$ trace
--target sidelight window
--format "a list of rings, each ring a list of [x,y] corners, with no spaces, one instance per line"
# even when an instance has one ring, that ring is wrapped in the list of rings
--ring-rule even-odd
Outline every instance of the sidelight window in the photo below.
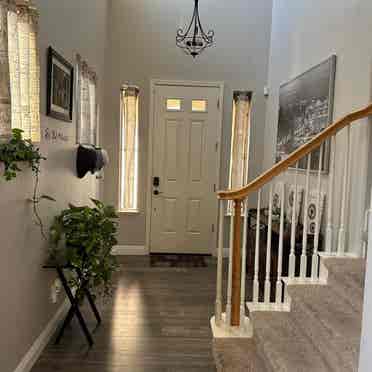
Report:
[[[139,113],[139,88],[132,86],[123,86],[121,93],[121,111],[120,134],[120,162],[119,195],[119,212],[138,212],[138,175],[139,129],[139,123],[138,119]]]

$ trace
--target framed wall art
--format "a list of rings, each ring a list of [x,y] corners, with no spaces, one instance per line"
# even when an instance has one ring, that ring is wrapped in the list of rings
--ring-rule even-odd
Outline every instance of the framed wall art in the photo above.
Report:
[[[276,163],[286,158],[294,151],[309,141],[332,123],[333,117],[334,94],[336,66],[336,56],[334,55],[325,61],[314,67],[292,80],[282,85],[279,92],[279,117],[276,152]],[[330,150],[330,145],[327,141],[323,146],[324,154],[322,168],[323,172],[328,172],[329,168]],[[312,153],[311,164],[311,170],[317,170],[319,166],[320,151],[319,150]],[[307,159],[305,158],[299,162],[299,169],[307,169]]]
[[[48,48],[48,65],[47,88],[47,115],[60,120],[68,122],[72,122],[73,108],[73,88],[74,70],[73,66],[60,55],[51,47]]]

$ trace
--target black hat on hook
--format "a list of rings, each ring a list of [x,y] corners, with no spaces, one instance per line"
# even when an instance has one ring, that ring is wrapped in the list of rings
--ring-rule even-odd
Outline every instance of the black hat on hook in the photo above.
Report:
[[[105,150],[96,147],[92,145],[79,145],[77,152],[77,162],[76,160],[77,174],[78,178],[84,178],[87,173],[90,172],[93,174],[103,169],[109,162],[108,154]]]

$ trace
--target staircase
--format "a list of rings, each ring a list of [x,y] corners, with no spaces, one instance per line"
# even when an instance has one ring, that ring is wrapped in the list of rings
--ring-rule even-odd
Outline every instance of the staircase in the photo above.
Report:
[[[218,371],[229,372],[247,371],[258,372],[302,372],[306,371],[323,372],[346,372],[357,371],[361,328],[365,259],[339,258],[321,258],[321,264],[324,276],[328,277],[326,285],[288,285],[288,294],[291,300],[291,312],[271,312],[257,311],[250,314],[253,326],[253,339],[214,339],[214,354]]]
[[[219,192],[220,213],[215,316],[210,320],[214,338],[214,353],[218,371],[279,372],[357,372],[360,342],[365,270],[365,259],[348,250],[348,221],[347,216],[352,188],[350,177],[350,126],[357,121],[372,115],[372,105],[348,115],[330,126],[306,144],[242,189]],[[295,180],[295,189],[290,219],[290,247],[285,251],[284,237],[285,215],[284,199],[288,190],[285,181],[279,194],[279,233],[278,246],[274,248],[272,236],[273,214],[273,193],[275,182],[283,176],[289,167],[293,167],[291,178]],[[224,212],[228,202],[234,206],[229,230],[230,242],[227,282],[227,294],[223,295],[223,268]],[[255,237],[254,255],[252,267],[247,266],[247,252],[248,218],[252,215],[247,203],[253,196],[257,199]],[[308,209],[311,195],[310,185],[316,185],[316,211],[320,210],[322,195],[327,194],[326,215],[324,219],[317,218],[313,227],[313,239],[309,239]],[[345,154],[342,159],[342,174],[335,173],[337,159],[335,155],[336,136],[343,130],[345,136]],[[323,171],[326,148],[330,144],[330,170],[325,185]],[[304,188],[304,205],[300,212],[296,200],[301,177]],[[260,214],[265,206],[267,210],[268,231],[260,231]],[[304,173],[299,172],[299,162],[305,158],[307,167]],[[298,216],[303,212],[303,226],[299,229]],[[312,155],[318,162],[317,171],[313,169]],[[265,234],[265,246],[261,246],[262,234]],[[320,237],[322,231],[325,235],[322,245]],[[277,249],[277,257],[273,258],[273,249]],[[299,232],[301,243],[297,243]],[[335,184],[338,188],[335,196]],[[250,271],[249,281],[247,271]]]

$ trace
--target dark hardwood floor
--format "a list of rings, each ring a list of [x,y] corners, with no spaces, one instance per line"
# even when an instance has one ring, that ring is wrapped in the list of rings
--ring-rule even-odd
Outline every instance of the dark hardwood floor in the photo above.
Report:
[[[104,323],[94,331],[95,345],[89,350],[75,318],[67,330],[59,346],[53,345],[53,339],[32,370],[32,372],[158,372],[216,372],[212,354],[212,336],[209,325],[214,306],[216,273],[214,258],[206,258],[207,267],[186,268],[168,267],[150,267],[150,259],[146,257],[121,257],[121,269],[115,279],[115,288],[113,296],[106,304],[98,304]],[[84,308],[84,313],[91,329],[95,326],[94,318],[88,308]]]

